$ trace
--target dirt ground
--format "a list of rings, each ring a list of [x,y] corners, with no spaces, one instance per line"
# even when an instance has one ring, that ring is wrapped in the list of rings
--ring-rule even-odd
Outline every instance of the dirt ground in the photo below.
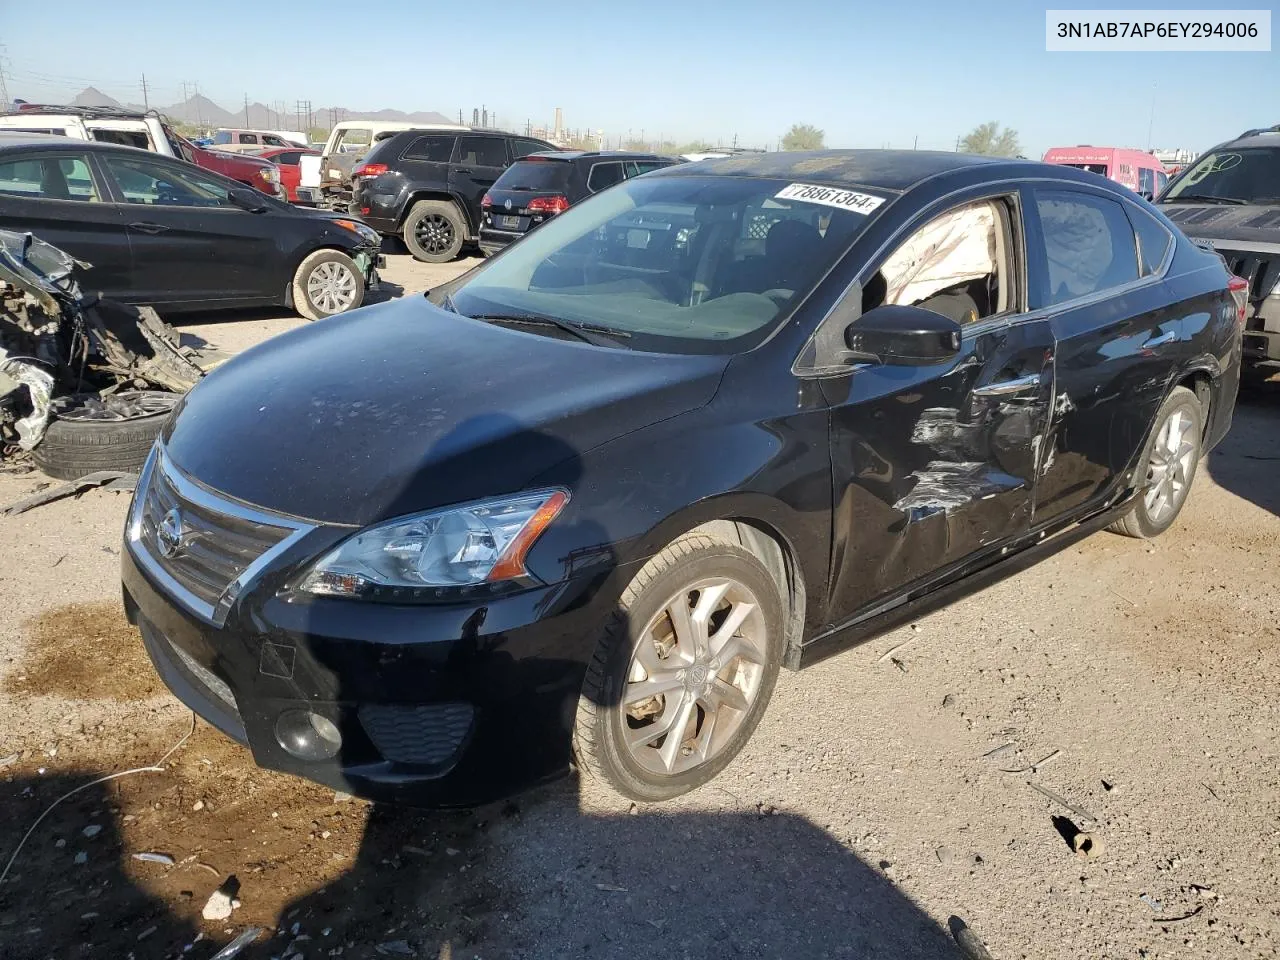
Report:
[[[959,958],[950,929],[963,920],[996,958],[1259,958],[1280,953],[1280,468],[1280,384],[1241,403],[1230,437],[1204,463],[1178,525],[1151,544],[1100,532],[1027,572],[800,674],[785,674],[752,744],[714,784],[668,804],[634,806],[588,782],[569,780],[490,808],[446,815],[377,807],[254,766],[246,751],[191,715],[157,681],[119,606],[118,549],[128,495],[92,491],[0,522],[0,872],[30,829],[0,888],[0,958],[208,958],[246,928],[265,930],[239,957],[599,958]],[[196,319],[182,330],[229,354],[302,321],[267,315],[235,320]],[[386,275],[410,294],[455,272],[395,258]],[[0,507],[33,491],[40,475],[0,472]],[[220,885],[240,903],[227,920],[205,921],[200,911]],[[1077,857],[1065,837],[1089,833],[1096,856]],[[154,764],[180,743],[160,768],[94,784],[97,778]],[[50,802],[78,790],[37,824]]]

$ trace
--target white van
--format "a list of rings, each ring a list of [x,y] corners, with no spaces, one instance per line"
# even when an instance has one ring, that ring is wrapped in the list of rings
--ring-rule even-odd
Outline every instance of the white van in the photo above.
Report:
[[[309,146],[305,135],[297,132],[231,128],[222,128],[215,132],[211,146],[216,149],[234,152],[252,152],[266,148],[275,147]]]

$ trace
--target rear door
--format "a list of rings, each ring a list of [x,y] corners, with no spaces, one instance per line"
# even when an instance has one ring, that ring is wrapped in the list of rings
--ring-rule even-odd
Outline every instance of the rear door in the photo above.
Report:
[[[863,313],[883,303],[918,306],[951,317],[962,326],[962,347],[953,361],[935,366],[860,366],[849,376],[821,381],[831,409],[830,439],[834,512],[830,607],[832,626],[889,606],[915,590],[1030,532],[1038,454],[1053,393],[1054,357],[1051,325],[1027,310],[1023,278],[1021,200],[1016,192],[988,194],[976,191],[922,217],[876,265],[876,271],[857,292]]]
[[[130,247],[122,212],[95,171],[88,151],[59,150],[0,154],[0,229],[32,233],[92,267],[77,277],[83,288],[117,296],[128,289],[132,264]]]
[[[1185,321],[1172,305],[1162,279],[1173,241],[1167,230],[1139,206],[1082,185],[1064,185],[1028,190],[1028,252],[1033,301],[1045,310],[1053,328],[1057,355],[1057,384],[1051,428],[1047,437],[1035,508],[1036,525],[1101,504],[1124,478],[1123,474],[1136,455],[1177,366],[1187,351]],[[1135,221],[1141,225],[1141,245],[1133,227]]]
[[[275,242],[277,212],[250,213],[230,202],[229,183],[187,164],[115,151],[99,156],[122,207],[133,253],[133,267],[128,300],[161,305],[219,305],[228,302],[280,302],[287,277]]]
[[[470,228],[474,232],[479,226],[482,197],[502,174],[509,163],[505,138],[500,136],[464,135],[459,136],[449,175],[449,187],[452,194],[462,200]]]

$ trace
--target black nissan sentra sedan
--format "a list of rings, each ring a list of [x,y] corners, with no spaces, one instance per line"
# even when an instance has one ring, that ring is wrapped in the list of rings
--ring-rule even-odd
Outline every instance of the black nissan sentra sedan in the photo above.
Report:
[[[257,762],[372,798],[426,805],[474,804],[579,767],[634,799],[667,799],[714,778],[752,736],[782,667],[796,669],[1033,562],[1100,528],[1151,538],[1174,523],[1203,455],[1228,431],[1239,378],[1243,290],[1216,254],[1194,247],[1163,215],[1122,187],[1068,167],[939,153],[853,151],[752,156],[669,167],[589,198],[446,287],[285,333],[225,363],[191,392],[164,429],[137,488],[122,558],[125,602],[163,679],[180,698],[252,751]]]

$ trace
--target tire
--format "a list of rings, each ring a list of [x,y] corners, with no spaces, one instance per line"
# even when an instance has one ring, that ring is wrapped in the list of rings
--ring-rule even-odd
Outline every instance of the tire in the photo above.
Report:
[[[308,255],[297,268],[292,285],[293,302],[297,313],[308,320],[319,320],[358,308],[363,302],[365,294],[364,277],[353,259],[341,251],[323,248]]]
[[[41,441],[32,451],[33,462],[45,474],[56,479],[73,480],[98,471],[118,471],[136,473],[140,471],[169,414],[165,412],[133,419],[119,420],[88,420],[55,418],[51,420]]]
[[[443,263],[453,261],[460,252],[467,235],[466,221],[461,212],[452,201],[421,200],[415,203],[406,218],[402,228],[402,238],[413,257],[419,261],[431,263]]]
[[[1143,481],[1130,512],[1109,527],[1113,532],[1137,538],[1150,539],[1164,532],[1173,524],[1184,504],[1194,479],[1201,453],[1203,430],[1203,407],[1195,393],[1184,387],[1176,387],[1160,408],[1154,420],[1155,425],[1143,453]],[[1171,460],[1169,450],[1170,430],[1179,431],[1178,448]]]
[[[678,539],[646,563],[623,592],[618,610],[604,629],[588,669],[578,707],[573,734],[574,754],[581,769],[631,800],[665,801],[708,782],[728,765],[747,742],[767,707],[782,661],[784,610],[781,587],[761,561],[737,544],[697,530]],[[667,611],[682,602],[694,633],[699,610],[694,598],[718,610],[710,619],[710,659],[690,663],[682,658],[687,646]],[[728,615],[739,614],[748,606],[752,608],[728,638],[714,631]],[[713,718],[706,705],[725,692],[734,692],[742,707],[723,700]],[[730,642],[744,652],[721,663],[713,654],[718,639],[721,653]],[[670,727],[668,712],[684,733],[679,742],[656,731]],[[649,684],[667,683],[668,692],[637,701]],[[665,660],[652,637],[667,634],[672,644]],[[732,584],[722,592],[718,584]]]

